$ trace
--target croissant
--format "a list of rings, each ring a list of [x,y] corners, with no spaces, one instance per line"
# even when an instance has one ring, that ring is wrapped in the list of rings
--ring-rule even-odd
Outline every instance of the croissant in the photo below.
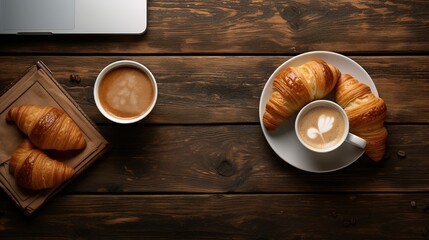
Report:
[[[372,160],[377,161],[381,160],[383,158],[385,150],[385,144],[388,134],[386,128],[383,126],[387,109],[383,100],[373,94],[368,86],[358,81],[349,74],[342,74],[337,84],[335,98],[337,103],[344,108],[349,119],[351,132],[361,137],[367,141],[365,152]]]
[[[73,176],[75,173],[74,169],[63,163],[50,158],[41,151],[37,149],[31,144],[29,140],[25,139],[18,147],[13,154],[11,159],[9,162],[9,171],[15,178],[18,185],[27,189],[36,190],[51,188],[61,184]]]
[[[334,66],[322,60],[314,60],[297,67],[288,67],[281,71],[275,78],[273,84],[273,92],[268,101],[266,107],[263,117],[263,124],[267,130],[273,130],[279,126],[284,121],[289,118],[291,114],[302,108],[306,104],[314,100],[323,98],[331,92],[341,74],[339,70]]]
[[[11,108],[8,113],[7,120],[11,120],[14,121],[20,130],[27,134],[31,142],[36,146],[41,149],[69,150],[76,149],[83,149],[86,145],[85,139],[79,128],[67,114],[62,110],[48,106],[44,107],[29,105],[23,105]]]

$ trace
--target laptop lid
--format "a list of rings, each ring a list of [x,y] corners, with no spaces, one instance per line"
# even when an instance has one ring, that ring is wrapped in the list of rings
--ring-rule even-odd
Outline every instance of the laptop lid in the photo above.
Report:
[[[141,34],[146,30],[147,24],[147,0],[0,0],[0,33],[5,34]]]

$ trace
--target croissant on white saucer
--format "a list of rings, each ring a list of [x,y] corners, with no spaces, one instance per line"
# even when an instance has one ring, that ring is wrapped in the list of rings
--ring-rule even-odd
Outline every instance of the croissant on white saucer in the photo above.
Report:
[[[336,86],[335,100],[345,111],[349,119],[351,132],[366,140],[367,144],[365,148],[365,152],[372,160],[377,161],[381,160],[384,156],[386,145],[386,141],[388,133],[384,126],[384,122],[387,109],[384,100],[374,95],[368,86],[360,82],[350,75],[348,74],[342,74]]]

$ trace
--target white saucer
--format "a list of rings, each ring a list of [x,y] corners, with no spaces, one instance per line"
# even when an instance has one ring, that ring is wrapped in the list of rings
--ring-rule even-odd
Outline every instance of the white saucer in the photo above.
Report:
[[[273,131],[267,131],[263,125],[263,114],[268,100],[272,93],[272,83],[276,75],[283,69],[288,66],[298,66],[314,59],[321,59],[336,66],[342,73],[347,73],[351,75],[361,82],[369,86],[374,95],[379,96],[374,83],[369,75],[358,63],[347,57],[333,52],[321,51],[314,51],[301,54],[292,58],[285,62],[275,70],[268,80],[262,92],[259,107],[259,117],[263,133],[269,144],[276,153],[285,161],[295,167],[304,171],[321,173],[325,172],[329,172],[341,169],[355,162],[365,151],[356,147],[346,142],[337,149],[329,153],[316,153],[309,150],[300,144],[294,130],[294,124],[297,113],[293,114],[290,118],[285,121],[280,127]],[[331,94],[325,99],[333,100],[333,94]]]

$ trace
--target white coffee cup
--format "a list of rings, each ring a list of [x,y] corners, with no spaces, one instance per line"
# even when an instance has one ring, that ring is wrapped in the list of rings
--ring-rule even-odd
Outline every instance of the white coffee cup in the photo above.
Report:
[[[124,124],[136,122],[146,117],[153,109],[157,100],[158,90],[155,78],[149,69],[145,66],[137,62],[128,60],[121,60],[112,63],[105,67],[99,74],[95,82],[94,89],[94,97],[96,105],[99,110],[105,117],[114,122]]]
[[[337,103],[327,100],[316,100],[308,104],[301,109],[298,114],[295,123],[295,131],[298,138],[302,145],[313,152],[324,153],[330,152],[341,146],[345,141],[359,148],[365,148],[366,144],[365,140],[349,132],[349,122],[346,112]]]

